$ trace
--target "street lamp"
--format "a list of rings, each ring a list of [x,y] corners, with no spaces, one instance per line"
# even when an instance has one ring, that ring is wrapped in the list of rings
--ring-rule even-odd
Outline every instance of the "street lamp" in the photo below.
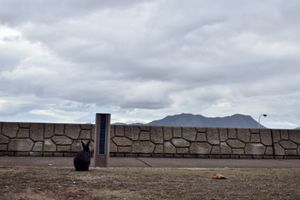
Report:
[[[261,114],[258,119],[258,128],[260,128],[260,124],[261,126],[260,121],[261,117],[267,117],[267,114]]]

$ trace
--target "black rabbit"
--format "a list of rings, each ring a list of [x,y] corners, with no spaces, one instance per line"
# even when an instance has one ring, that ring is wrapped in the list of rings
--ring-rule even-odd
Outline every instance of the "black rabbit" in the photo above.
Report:
[[[91,153],[89,147],[90,141],[87,142],[87,144],[81,141],[83,150],[81,151],[75,156],[74,161],[74,166],[77,172],[78,171],[88,171],[91,159]]]

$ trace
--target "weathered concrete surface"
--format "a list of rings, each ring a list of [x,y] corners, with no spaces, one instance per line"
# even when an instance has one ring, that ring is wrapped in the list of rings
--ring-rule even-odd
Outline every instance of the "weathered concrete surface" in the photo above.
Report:
[[[293,160],[287,159],[276,160],[274,159],[242,159],[237,162],[233,159],[191,159],[185,158],[181,159],[175,158],[110,158],[108,164],[109,162],[109,167],[146,167],[181,168],[222,168],[226,167],[231,168],[300,168],[300,160],[294,159]],[[73,157],[0,157],[0,167],[19,166],[43,166],[47,167],[51,166],[56,167],[73,167]],[[90,165],[93,166],[93,163]]]

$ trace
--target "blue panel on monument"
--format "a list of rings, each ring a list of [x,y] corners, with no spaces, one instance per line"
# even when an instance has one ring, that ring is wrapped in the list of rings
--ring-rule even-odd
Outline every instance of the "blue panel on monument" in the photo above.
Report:
[[[99,132],[100,130],[99,137],[100,135],[99,140],[99,154],[105,154],[105,150],[106,136],[106,117],[104,116],[100,116],[100,128]]]

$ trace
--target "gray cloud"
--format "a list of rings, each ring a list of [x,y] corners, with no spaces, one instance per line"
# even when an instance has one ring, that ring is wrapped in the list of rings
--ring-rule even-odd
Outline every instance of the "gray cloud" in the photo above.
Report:
[[[105,0],[93,0],[89,1],[73,0],[68,0],[54,1],[48,0],[44,1],[38,0],[30,0],[26,1],[18,0],[10,0],[12,1],[1,0],[0,3],[1,4],[0,13],[1,23],[8,24],[17,25],[21,23],[37,23],[41,24],[56,23],[60,21],[71,19],[77,16],[85,15],[98,10],[113,9],[123,9],[131,6],[137,3],[143,1],[133,0],[117,0],[113,1]]]
[[[274,1],[217,1],[213,3],[209,1],[190,1],[186,3],[179,1],[136,1],[132,0],[120,1],[0,1],[0,101],[0,116],[5,114],[5,119],[16,119],[28,116],[32,119],[43,119],[53,121],[61,120],[74,121],[88,121],[92,119],[89,115],[97,110],[112,112],[116,121],[147,121],[169,114],[188,112],[217,116],[233,114],[237,112],[250,114],[254,117],[262,112],[267,112],[273,116],[266,125],[280,127],[279,122],[283,122],[282,127],[290,127],[299,123],[300,117],[295,108],[299,106],[300,91],[298,88],[300,71],[299,2],[278,0]],[[65,119],[59,117],[62,113],[69,118]],[[13,112],[9,112],[9,107],[14,107]]]

